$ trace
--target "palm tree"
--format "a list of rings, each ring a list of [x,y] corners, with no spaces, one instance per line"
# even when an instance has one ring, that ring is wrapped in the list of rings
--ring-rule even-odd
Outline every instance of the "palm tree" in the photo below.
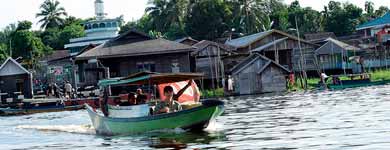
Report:
[[[234,17],[234,21],[238,29],[242,31],[246,34],[249,34],[259,32],[263,30],[267,30],[270,29],[271,21],[269,17],[270,11],[269,6],[271,2],[267,0],[232,0],[233,6],[233,10],[237,11],[235,16]]]
[[[67,14],[64,8],[59,6],[60,4],[58,0],[45,0],[42,5],[41,3],[40,9],[42,10],[40,12],[36,14],[36,18],[41,17],[41,21],[40,19],[38,23],[42,23],[41,28],[44,29],[50,28],[59,27],[64,23],[64,16],[67,16]]]
[[[162,32],[166,31],[170,27],[175,24],[179,26],[181,28],[183,28],[183,24],[182,24],[185,13],[187,2],[187,0],[151,0],[147,3],[151,5],[151,6],[146,8],[145,11],[152,18],[152,22],[155,27],[156,30]]]

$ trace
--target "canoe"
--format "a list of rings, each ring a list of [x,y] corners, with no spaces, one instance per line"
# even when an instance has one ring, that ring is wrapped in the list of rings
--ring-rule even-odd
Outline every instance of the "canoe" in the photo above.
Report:
[[[28,108],[0,108],[0,116],[5,116],[22,115],[33,114],[37,113],[54,112],[66,111],[79,110],[84,108],[84,105],[67,106],[61,105],[57,105],[59,106],[40,106]]]
[[[353,88],[369,86],[382,85],[389,83],[387,82],[389,81],[384,81],[384,80],[382,81],[377,81],[363,82],[359,82],[344,84],[336,85],[332,84],[328,85],[328,88],[332,90],[337,90],[349,88]]]
[[[94,109],[87,104],[86,105],[87,110],[97,134],[102,135],[125,135],[129,134],[140,133],[157,130],[168,129],[172,129],[181,128],[187,130],[202,130],[208,126],[209,122],[213,121],[216,117],[222,114],[224,110],[224,102],[217,100],[204,100],[200,106],[176,112],[164,114],[152,115],[144,117],[128,118],[116,118],[106,117],[101,114],[97,113]]]

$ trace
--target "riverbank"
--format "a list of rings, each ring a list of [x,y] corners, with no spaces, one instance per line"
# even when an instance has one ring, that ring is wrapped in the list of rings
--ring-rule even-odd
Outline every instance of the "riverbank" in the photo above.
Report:
[[[371,79],[371,81],[390,81],[390,70],[376,70],[369,72]],[[312,90],[317,88],[318,83],[320,82],[320,78],[310,78],[307,80],[308,90]],[[289,91],[298,91],[303,90],[298,79],[296,79],[296,81],[294,85],[289,85],[288,90]],[[345,77],[340,77],[341,80],[347,80],[351,78]],[[330,80],[327,81],[330,82]]]

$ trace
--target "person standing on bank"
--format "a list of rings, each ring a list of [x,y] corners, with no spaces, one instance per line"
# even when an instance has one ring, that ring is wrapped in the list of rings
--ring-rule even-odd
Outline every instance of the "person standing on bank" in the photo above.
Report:
[[[160,101],[156,106],[155,110],[156,114],[166,113],[177,112],[175,111],[180,111],[182,108],[179,102],[178,101],[179,97],[183,94],[188,87],[190,87],[193,81],[191,80],[190,80],[187,85],[175,94],[174,93],[172,86],[166,86],[163,91],[164,93],[165,99],[164,101]]]

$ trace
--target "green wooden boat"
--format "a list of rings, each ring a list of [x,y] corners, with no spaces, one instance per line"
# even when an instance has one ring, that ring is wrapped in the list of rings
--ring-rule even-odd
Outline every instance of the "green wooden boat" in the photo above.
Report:
[[[353,88],[369,86],[382,85],[389,83],[390,82],[386,80],[376,81],[371,81],[370,76],[372,76],[368,73],[365,73],[361,74],[355,74],[339,75],[335,75],[331,76],[332,78],[332,83],[328,84],[327,83],[327,88],[333,90],[339,90],[349,88]],[[345,77],[352,78],[349,80],[340,80],[340,77]],[[321,89],[326,89],[321,85],[323,84],[319,83],[319,87],[321,87]]]
[[[95,111],[89,106],[86,106],[93,125],[95,128],[97,134],[102,135],[124,135],[128,134],[141,133],[149,131],[167,129],[173,129],[178,128],[192,130],[201,130],[207,127],[210,121],[212,121],[218,116],[222,114],[224,110],[224,104],[222,101],[214,100],[204,100],[201,106],[172,113],[153,115],[144,117],[130,118],[116,118],[106,117],[101,114],[99,114]]]
[[[387,82],[389,81],[385,81],[384,80],[380,81],[375,81],[363,82],[359,82],[344,84],[337,84],[339,85],[329,84],[328,87],[329,89],[334,90],[339,90],[349,88],[353,88],[369,86],[382,85],[389,83]]]
[[[99,85],[103,91],[103,97],[101,103],[101,111],[98,111],[86,104],[86,107],[91,120],[97,134],[102,135],[125,135],[129,134],[140,133],[157,130],[181,128],[191,130],[201,130],[207,127],[209,123],[222,114],[224,110],[224,102],[217,100],[201,100],[200,103],[186,107],[179,111],[170,113],[160,114],[150,114],[134,117],[115,117],[115,115],[110,113],[108,105],[110,89],[112,87],[123,85],[148,85],[151,87],[150,85],[157,85],[166,83],[170,83],[195,79],[202,76],[202,74],[186,73],[156,73],[145,72],[127,76],[129,77],[115,78],[99,81]],[[130,106],[127,113],[120,113],[123,114],[128,114],[138,110],[136,109],[130,109],[134,106]],[[149,107],[153,107],[153,103],[150,103]]]

